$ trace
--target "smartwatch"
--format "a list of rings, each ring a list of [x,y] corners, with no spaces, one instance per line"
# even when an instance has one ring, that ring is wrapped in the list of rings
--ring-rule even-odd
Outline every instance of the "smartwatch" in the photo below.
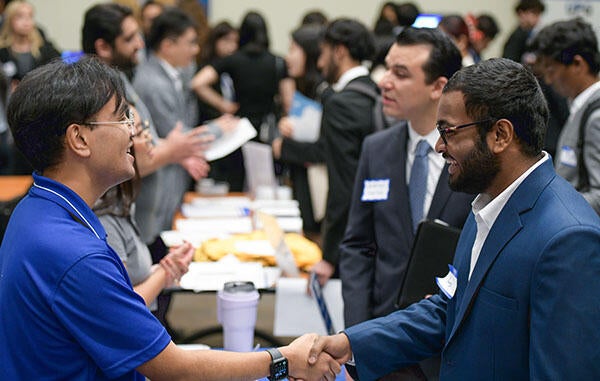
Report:
[[[271,355],[270,374],[268,378],[269,381],[277,381],[285,379],[288,375],[288,361],[277,348],[270,348],[266,350]]]

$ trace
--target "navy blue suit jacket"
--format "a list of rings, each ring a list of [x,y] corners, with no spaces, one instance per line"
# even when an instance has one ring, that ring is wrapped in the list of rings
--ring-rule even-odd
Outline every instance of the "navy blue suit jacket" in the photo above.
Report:
[[[600,302],[600,218],[574,188],[555,173],[549,159],[530,174],[512,195],[494,223],[484,244],[470,280],[468,278],[471,250],[476,234],[476,224],[472,213],[466,223],[458,243],[454,264],[458,271],[458,285],[454,297],[448,300],[440,294],[384,317],[360,324],[346,330],[355,357],[358,374],[361,380],[371,380],[436,353],[442,353],[441,380],[600,380]]]
[[[364,141],[354,186],[348,222],[344,238],[340,247],[340,277],[342,281],[344,301],[344,315],[346,327],[377,317],[384,316],[395,310],[395,304],[406,269],[414,238],[406,177],[408,130],[407,123],[403,122],[388,129],[368,136]],[[440,219],[453,226],[461,228],[470,212],[473,195],[451,191],[448,185],[448,174],[446,165],[440,175],[427,217],[429,220]],[[364,181],[374,179],[390,179],[388,200],[369,202],[361,201]]]

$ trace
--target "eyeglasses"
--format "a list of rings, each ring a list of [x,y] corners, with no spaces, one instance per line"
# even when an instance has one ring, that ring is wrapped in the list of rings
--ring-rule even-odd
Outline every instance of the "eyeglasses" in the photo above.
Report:
[[[118,121],[99,121],[80,123],[83,125],[87,125],[91,126],[100,125],[112,126],[117,125],[125,125],[129,130],[131,136],[134,136],[136,132],[135,129],[135,124],[134,115],[132,111],[128,110],[126,114],[126,120]]]
[[[449,133],[450,135],[457,130],[460,129],[480,124],[491,122],[495,120],[494,118],[488,118],[486,119],[469,123],[456,126],[446,127],[444,122],[440,122],[436,123],[436,127],[445,145],[449,144],[447,141]]]
[[[143,127],[138,130],[133,136],[134,137],[141,137],[145,132],[149,131],[150,127],[150,124],[148,120],[144,120],[141,124]],[[137,130],[137,126],[135,129]]]

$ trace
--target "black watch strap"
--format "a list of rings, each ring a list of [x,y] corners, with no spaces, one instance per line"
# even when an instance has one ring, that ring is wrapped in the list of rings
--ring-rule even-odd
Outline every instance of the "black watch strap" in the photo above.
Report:
[[[268,378],[271,381],[276,381],[285,379],[288,375],[288,364],[287,360],[280,351],[276,348],[269,348],[266,350],[270,355],[271,357],[270,374]]]

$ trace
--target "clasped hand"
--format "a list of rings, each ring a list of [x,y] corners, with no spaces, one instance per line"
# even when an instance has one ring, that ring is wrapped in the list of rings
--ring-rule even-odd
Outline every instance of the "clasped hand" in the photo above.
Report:
[[[289,380],[325,380],[329,381],[334,380],[336,376],[341,370],[341,365],[347,362],[351,357],[351,352],[349,340],[345,334],[341,333],[336,335],[328,336],[319,336],[315,334],[306,334],[297,339],[288,346],[281,349],[283,354],[289,359]]]

